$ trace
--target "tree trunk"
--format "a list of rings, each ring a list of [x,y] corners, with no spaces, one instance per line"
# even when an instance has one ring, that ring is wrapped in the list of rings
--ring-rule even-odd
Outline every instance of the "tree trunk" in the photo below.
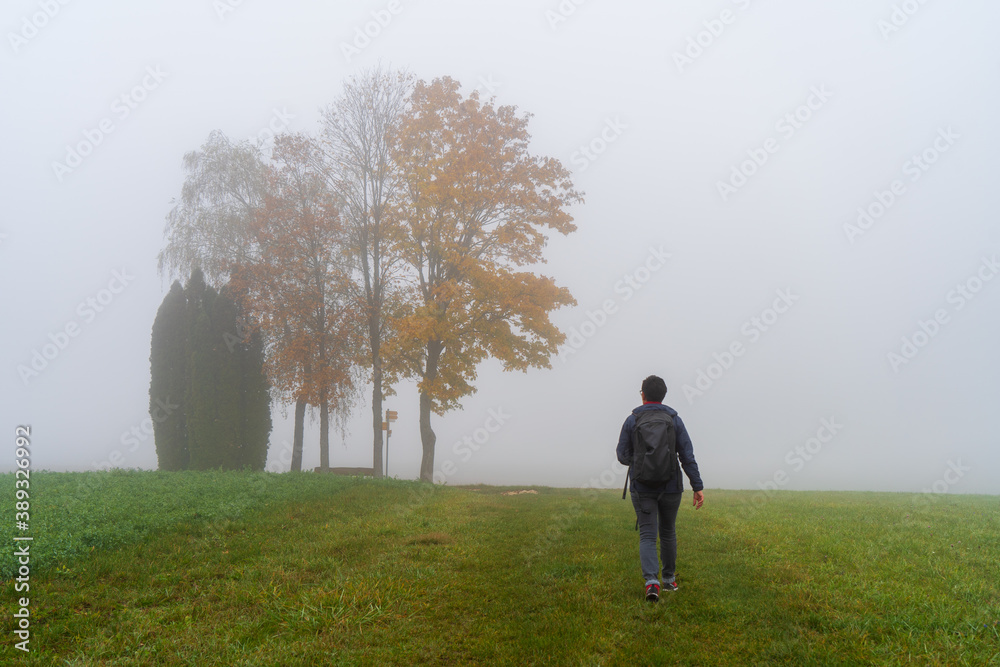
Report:
[[[419,417],[422,448],[422,456],[420,472],[420,481],[433,482],[434,453],[436,440],[436,436],[430,425],[431,405],[430,395],[421,390],[419,407],[420,413]]]
[[[329,469],[329,409],[326,390],[325,388],[320,391],[320,466],[321,470],[326,471]]]
[[[421,441],[422,445],[422,456],[420,474],[420,481],[433,482],[434,459],[436,436],[430,424],[431,412],[431,397],[427,389],[420,391],[419,416]],[[423,381],[434,381],[437,376],[438,363],[442,349],[442,344],[437,341],[428,342],[427,355],[427,363]]]
[[[382,426],[383,418],[382,409],[383,403],[382,386],[382,369],[378,343],[376,339],[372,339],[372,354],[374,387],[372,393],[373,445],[373,459],[374,477],[379,478],[383,476],[384,465],[383,458],[383,435]]]
[[[293,445],[291,468],[292,471],[299,472],[302,468],[302,463],[304,432],[304,421],[306,406],[306,402],[301,399],[296,400]]]

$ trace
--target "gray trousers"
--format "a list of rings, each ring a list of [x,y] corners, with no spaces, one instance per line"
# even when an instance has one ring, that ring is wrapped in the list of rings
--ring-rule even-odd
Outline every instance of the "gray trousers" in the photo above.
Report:
[[[663,583],[673,583],[675,578],[677,542],[675,527],[676,519],[681,500],[682,493],[665,493],[657,497],[648,497],[632,492],[631,497],[637,516],[640,541],[640,559],[642,572],[646,585],[661,583],[658,575],[660,570],[656,546],[658,533],[660,541],[660,559],[662,563]]]

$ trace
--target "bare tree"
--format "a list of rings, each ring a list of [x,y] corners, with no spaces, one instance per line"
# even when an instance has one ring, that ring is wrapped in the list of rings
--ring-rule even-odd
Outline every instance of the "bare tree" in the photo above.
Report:
[[[253,237],[250,222],[264,203],[268,186],[268,170],[266,158],[259,149],[248,142],[234,143],[221,131],[215,130],[199,150],[188,152],[183,159],[186,175],[180,198],[168,213],[165,233],[167,244],[158,256],[158,269],[167,279],[184,278],[195,265],[201,268],[208,282],[218,285],[225,282],[235,268],[255,260],[259,255],[259,245]]]
[[[362,309],[372,376],[373,469],[376,476],[382,475],[382,413],[383,397],[392,391],[385,386],[383,347],[392,320],[390,313],[399,295],[394,286],[399,264],[396,246],[399,235],[393,208],[401,190],[401,179],[393,163],[389,137],[393,134],[406,107],[412,85],[412,78],[408,73],[385,70],[379,67],[352,78],[345,84],[341,96],[323,112],[321,141],[325,174],[338,202],[349,237],[348,243],[358,276],[356,297]]]

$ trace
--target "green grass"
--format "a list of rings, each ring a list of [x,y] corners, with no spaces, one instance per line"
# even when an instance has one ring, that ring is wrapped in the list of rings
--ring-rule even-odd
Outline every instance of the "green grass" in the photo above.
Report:
[[[2,660],[32,665],[524,665],[840,665],[845,664],[1000,665],[1000,516],[997,497],[858,493],[708,491],[702,511],[683,504],[679,519],[678,590],[654,605],[644,601],[632,507],[615,492],[538,488],[538,494],[503,496],[499,487],[446,488],[412,482],[361,480],[308,474],[130,472],[126,473],[36,473],[32,478],[31,654],[14,650],[12,582],[5,580]],[[11,544],[13,476],[0,475],[5,544]],[[10,573],[7,547],[0,564]]]

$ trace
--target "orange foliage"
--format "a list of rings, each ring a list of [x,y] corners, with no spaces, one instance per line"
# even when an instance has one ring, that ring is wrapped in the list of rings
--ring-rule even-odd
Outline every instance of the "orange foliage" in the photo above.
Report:
[[[268,346],[266,368],[273,387],[284,394],[312,405],[322,405],[324,399],[334,407],[354,391],[352,374],[359,345],[358,332],[360,313],[355,301],[350,298],[350,270],[342,254],[343,230],[324,180],[316,170],[317,150],[310,139],[301,135],[282,135],[275,142],[274,159],[279,166],[271,170],[268,196],[262,209],[252,221],[253,233],[261,249],[259,261],[241,267],[234,279],[242,289],[247,306],[264,331]]]
[[[395,376],[420,377],[420,390],[431,397],[434,411],[440,413],[456,406],[459,398],[474,391],[477,364],[489,356],[502,360],[505,370],[550,367],[549,359],[566,337],[550,322],[549,313],[556,308],[576,303],[570,293],[551,278],[517,268],[544,262],[542,254],[550,230],[566,235],[576,229],[566,208],[583,198],[572,186],[569,173],[557,159],[529,155],[528,115],[518,115],[515,106],[494,107],[492,100],[482,102],[477,92],[463,99],[456,81],[448,78],[416,84],[411,105],[394,140],[395,160],[405,179],[407,193],[395,212],[401,219],[404,238],[399,240],[402,254],[416,275],[412,303],[400,320],[388,356],[398,360],[391,370]]]

